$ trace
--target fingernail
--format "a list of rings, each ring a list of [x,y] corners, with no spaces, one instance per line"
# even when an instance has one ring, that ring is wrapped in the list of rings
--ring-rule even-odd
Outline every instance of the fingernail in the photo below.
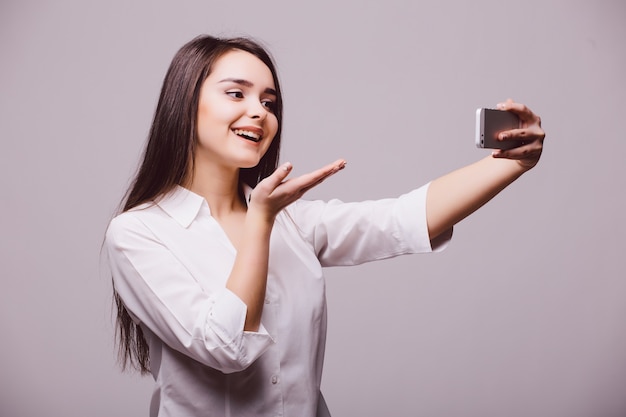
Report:
[[[283,166],[283,170],[285,171],[289,171],[292,167],[293,166],[289,163],[285,163]]]
[[[505,104],[503,103],[498,103],[497,106],[497,108],[501,110],[505,109]]]
[[[499,139],[503,140],[507,138],[509,136],[505,133],[501,133],[499,136]]]

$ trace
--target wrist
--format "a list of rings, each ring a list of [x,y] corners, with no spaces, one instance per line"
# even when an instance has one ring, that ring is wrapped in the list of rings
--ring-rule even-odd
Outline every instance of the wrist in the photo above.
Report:
[[[503,165],[510,164],[512,169],[517,170],[520,175],[530,170],[536,166],[539,160],[541,154],[536,154],[528,155],[522,158],[516,157],[509,157],[509,154],[504,152],[498,151],[494,151],[491,156],[493,160],[502,161]]]
[[[249,207],[246,214],[245,225],[246,228],[252,228],[257,230],[272,229],[276,216],[267,213],[261,210],[257,210],[253,207]]]
[[[490,158],[486,158],[492,166],[492,173],[504,177],[508,177],[512,179],[516,179],[530,169],[531,167],[526,166],[522,161],[518,160],[496,157],[495,156]]]

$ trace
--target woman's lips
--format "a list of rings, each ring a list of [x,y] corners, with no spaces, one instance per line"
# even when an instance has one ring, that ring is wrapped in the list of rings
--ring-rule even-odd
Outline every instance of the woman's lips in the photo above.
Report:
[[[251,126],[241,126],[243,127],[238,127],[231,129],[235,134],[245,139],[250,140],[254,142],[259,142],[262,138],[264,133],[262,129],[257,127]]]

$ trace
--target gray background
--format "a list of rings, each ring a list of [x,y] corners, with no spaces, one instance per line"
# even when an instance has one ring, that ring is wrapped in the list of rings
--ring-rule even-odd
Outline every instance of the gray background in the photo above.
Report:
[[[510,97],[527,104],[543,117],[547,140],[541,164],[480,211],[457,226],[451,246],[444,253],[400,258],[352,268],[328,270],[329,338],[323,389],[334,416],[617,417],[626,415],[626,281],[623,238],[626,89],[626,4],[622,1],[314,1],[213,2],[171,1],[46,1],[2,0],[0,7],[0,178],[1,184],[0,413],[3,417],[42,416],[147,416],[152,379],[120,373],[115,364],[109,276],[98,260],[103,233],[137,165],[167,65],[178,47],[200,33],[255,36],[269,47],[277,61],[287,102],[283,155],[300,174],[342,156],[349,161],[348,169],[311,192],[310,197],[350,201],[395,196],[487,154],[473,146],[474,110]]]

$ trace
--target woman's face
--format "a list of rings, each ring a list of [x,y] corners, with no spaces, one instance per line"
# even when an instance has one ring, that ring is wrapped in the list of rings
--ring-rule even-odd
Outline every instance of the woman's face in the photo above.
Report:
[[[198,143],[196,151],[196,163],[207,163],[228,169],[249,168],[256,166],[269,147],[278,129],[278,120],[273,111],[277,96],[271,70],[259,59],[250,53],[240,50],[232,50],[221,56],[214,64],[211,73],[201,86],[197,118],[197,127]]]

